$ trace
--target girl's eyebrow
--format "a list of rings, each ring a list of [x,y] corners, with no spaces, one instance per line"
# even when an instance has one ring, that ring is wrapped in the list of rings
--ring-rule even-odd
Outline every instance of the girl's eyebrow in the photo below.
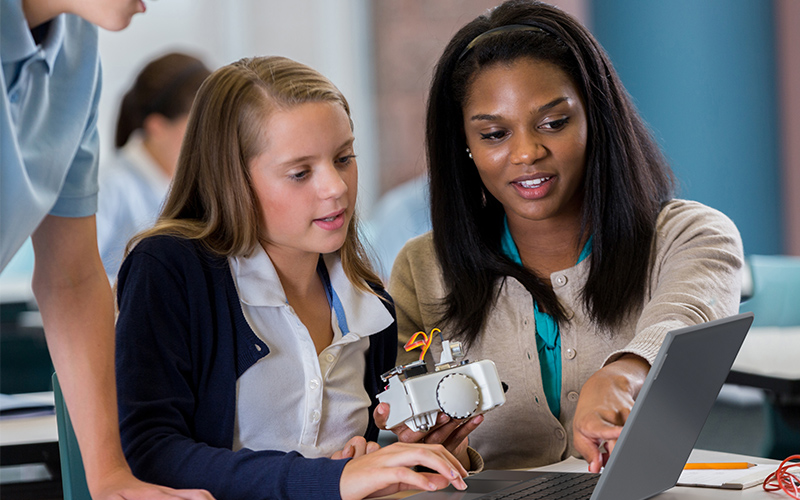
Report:
[[[537,114],[551,109],[559,104],[563,102],[568,102],[571,100],[567,97],[563,96],[555,99],[541,106],[537,110]],[[476,114],[471,117],[469,121],[491,121],[500,119],[502,117],[499,115],[485,114]]]
[[[311,160],[315,157],[311,155],[307,155],[301,157],[290,159],[277,165],[280,167],[287,167],[295,165],[293,164],[303,163]],[[354,143],[355,137],[352,136],[349,138],[340,145],[338,149],[340,150],[350,146]]]

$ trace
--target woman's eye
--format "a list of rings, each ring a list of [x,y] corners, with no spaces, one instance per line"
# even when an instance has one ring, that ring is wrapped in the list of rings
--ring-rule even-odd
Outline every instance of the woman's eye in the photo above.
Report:
[[[502,138],[506,135],[506,131],[495,131],[493,132],[485,133],[481,133],[480,135],[482,140],[497,140]]]
[[[541,127],[546,129],[553,130],[558,130],[564,127],[569,121],[569,117],[565,117],[557,120],[548,121],[541,125]]]

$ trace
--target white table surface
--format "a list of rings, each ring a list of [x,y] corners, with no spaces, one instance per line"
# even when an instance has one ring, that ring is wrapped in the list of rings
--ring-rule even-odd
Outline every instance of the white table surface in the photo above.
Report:
[[[750,329],[731,370],[752,374],[792,380],[800,379],[800,327],[759,327]]]
[[[0,446],[54,442],[58,441],[56,417],[54,413],[46,415],[20,416],[0,418]],[[52,391],[39,393],[22,394],[18,396],[37,402],[53,404],[54,400]]]

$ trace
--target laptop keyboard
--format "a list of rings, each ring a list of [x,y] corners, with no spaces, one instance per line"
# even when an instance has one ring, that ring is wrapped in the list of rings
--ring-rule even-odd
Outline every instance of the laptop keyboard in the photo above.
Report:
[[[587,473],[560,473],[556,472],[533,478],[522,482],[512,487],[480,497],[480,500],[577,500],[590,498],[600,475]]]

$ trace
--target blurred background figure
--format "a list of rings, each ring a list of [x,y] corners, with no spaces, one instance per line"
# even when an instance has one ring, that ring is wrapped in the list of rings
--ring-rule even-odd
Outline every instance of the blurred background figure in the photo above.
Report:
[[[116,156],[101,174],[97,219],[98,244],[103,264],[110,280],[114,282],[127,243],[134,234],[152,225],[156,220],[175,170],[190,108],[197,90],[210,72],[202,61],[192,56],[181,53],[169,53],[151,61],[141,70],[132,86],[123,97],[119,110],[115,138]]]
[[[376,270],[382,279],[388,282],[393,263],[400,250],[409,239],[431,230],[429,190],[427,175],[423,174],[415,177],[387,191],[376,203],[365,226],[366,235],[375,253],[375,260]]]

